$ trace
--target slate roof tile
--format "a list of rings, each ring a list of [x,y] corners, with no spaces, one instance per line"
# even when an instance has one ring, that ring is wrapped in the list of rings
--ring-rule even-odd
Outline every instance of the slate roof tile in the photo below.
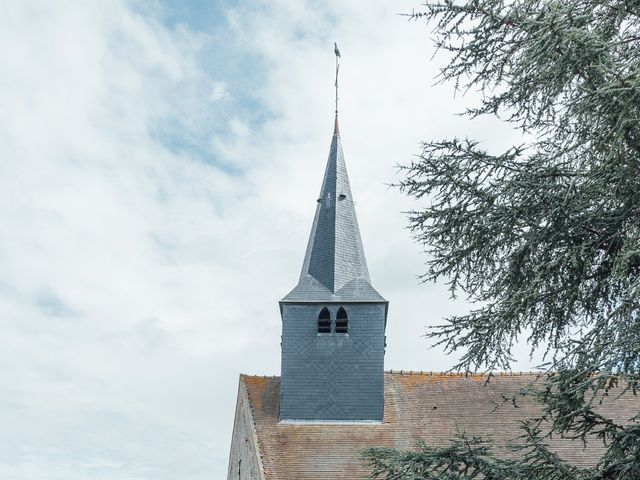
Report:
[[[313,301],[364,301],[385,302],[380,294],[372,287],[367,266],[356,216],[352,194],[343,153],[339,131],[336,126],[333,135],[326,168],[298,285],[281,301],[286,302]],[[335,300],[330,297],[337,294]]]

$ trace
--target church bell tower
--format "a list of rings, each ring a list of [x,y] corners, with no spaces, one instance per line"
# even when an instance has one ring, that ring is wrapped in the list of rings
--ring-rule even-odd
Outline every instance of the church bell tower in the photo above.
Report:
[[[384,403],[384,373],[385,332],[388,303],[371,285],[356,217],[354,205],[341,144],[337,113],[327,164],[300,277],[297,285],[280,303],[282,322],[282,351],[279,419],[285,422],[361,422],[382,420]]]

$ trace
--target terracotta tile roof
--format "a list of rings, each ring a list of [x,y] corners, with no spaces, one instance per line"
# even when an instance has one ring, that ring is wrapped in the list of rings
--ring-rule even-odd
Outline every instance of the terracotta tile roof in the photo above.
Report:
[[[359,451],[370,446],[386,446],[401,449],[412,449],[421,438],[433,445],[446,445],[458,430],[491,438],[498,445],[504,446],[520,435],[519,426],[522,420],[537,413],[537,406],[528,398],[518,396],[519,391],[535,379],[535,374],[504,374],[495,376],[486,384],[487,377],[478,375],[468,377],[454,374],[399,372],[385,374],[385,412],[382,424],[278,424],[279,377],[241,376],[241,382],[246,386],[266,480],[364,479],[369,473],[359,460]],[[597,457],[599,446],[591,445],[584,449],[581,442],[555,438],[551,444],[560,456],[577,464],[592,464]],[[640,398],[631,394],[620,397],[609,395],[602,405],[603,412],[620,421],[625,421],[637,414],[640,409]]]

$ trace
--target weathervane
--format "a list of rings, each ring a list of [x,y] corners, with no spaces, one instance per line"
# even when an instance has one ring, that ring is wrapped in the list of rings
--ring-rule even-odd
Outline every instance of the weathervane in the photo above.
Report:
[[[338,114],[338,83],[339,63],[339,59],[341,56],[336,42],[334,42],[334,51],[336,58],[336,65],[335,88],[335,111],[336,117]]]

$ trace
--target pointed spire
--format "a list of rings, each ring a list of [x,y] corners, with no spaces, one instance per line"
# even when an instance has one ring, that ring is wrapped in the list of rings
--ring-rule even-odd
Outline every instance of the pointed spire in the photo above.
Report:
[[[371,285],[358,225],[341,143],[338,121],[338,78],[340,53],[336,44],[333,45],[336,59],[335,96],[335,111],[334,130],[325,173],[308,244],[298,285],[282,300],[285,302],[315,302],[320,301],[387,302]]]
[[[310,239],[302,275],[310,274],[327,288],[334,293],[351,280],[361,277],[369,281],[368,272],[361,241],[348,177],[339,135],[334,132],[323,183],[318,202],[316,219],[314,221],[313,235]]]
[[[356,215],[336,118],[330,151],[310,236],[298,285],[283,301],[385,301],[371,285]]]

